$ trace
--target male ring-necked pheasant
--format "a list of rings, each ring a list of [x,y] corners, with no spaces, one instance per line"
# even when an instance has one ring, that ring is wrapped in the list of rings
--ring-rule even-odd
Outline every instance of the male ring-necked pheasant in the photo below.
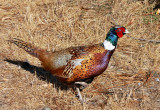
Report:
[[[85,46],[71,47],[63,50],[51,52],[49,52],[43,49],[38,48],[32,45],[21,40],[15,38],[10,40],[9,41],[15,44],[19,47],[23,49],[27,52],[33,56],[38,58],[41,62],[41,63],[45,70],[46,70],[57,76],[59,79],[61,81],[68,84],[81,85],[85,86],[87,85],[86,80],[91,79],[101,74],[105,71],[107,67],[111,57],[116,47],[118,40],[118,38],[121,38],[124,34],[128,33],[127,28],[123,27],[117,25],[113,27],[112,27],[106,36],[106,38],[103,43],[93,45]],[[79,99],[82,103],[82,97],[80,93],[79,87],[75,86],[79,97]]]

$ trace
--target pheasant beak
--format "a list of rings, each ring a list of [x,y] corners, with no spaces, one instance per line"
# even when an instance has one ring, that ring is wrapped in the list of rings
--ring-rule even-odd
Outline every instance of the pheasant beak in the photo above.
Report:
[[[126,34],[127,33],[129,33],[129,32],[126,28],[124,33]]]

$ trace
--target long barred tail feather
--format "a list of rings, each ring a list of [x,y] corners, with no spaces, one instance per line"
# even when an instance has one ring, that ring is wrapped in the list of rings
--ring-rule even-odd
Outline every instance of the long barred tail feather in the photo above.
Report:
[[[15,38],[14,38],[10,40],[7,40],[12,43],[13,43],[19,47],[23,49],[30,54],[35,57],[39,58],[40,57],[40,53],[41,53],[45,50],[39,49],[31,44],[32,43],[23,42],[25,41]]]

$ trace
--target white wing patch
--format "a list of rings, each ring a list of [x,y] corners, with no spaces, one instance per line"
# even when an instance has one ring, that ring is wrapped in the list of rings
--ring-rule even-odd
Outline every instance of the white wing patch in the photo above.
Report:
[[[74,59],[76,60],[71,60],[71,62],[73,65],[73,70],[76,66],[81,65],[81,62],[85,59]]]
[[[80,63],[84,60],[86,59],[76,59],[74,60],[69,61],[65,68],[63,72],[63,76],[64,78],[68,78],[72,76],[73,74],[72,70],[77,66],[82,64]]]

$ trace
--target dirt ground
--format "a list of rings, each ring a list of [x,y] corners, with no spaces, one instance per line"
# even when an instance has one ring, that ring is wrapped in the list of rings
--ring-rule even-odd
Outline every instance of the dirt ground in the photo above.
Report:
[[[0,110],[40,110],[45,107],[49,107],[53,110],[128,110],[160,110],[160,38],[160,15],[156,15],[156,10],[153,10],[155,3],[149,5],[147,1],[121,0],[22,0],[1,0],[0,3],[0,78]],[[109,66],[105,72],[99,76],[95,78],[93,82],[85,89],[81,92],[86,102],[82,105],[76,98],[73,90],[65,85],[59,82],[57,78],[42,68],[39,60],[31,56],[21,49],[7,41],[12,38],[18,38],[50,51],[58,50],[73,46],[88,45],[96,44],[104,41],[106,34],[113,25],[115,23],[126,27],[130,32],[127,37],[126,34],[123,38],[119,39],[117,48],[111,59]]]

